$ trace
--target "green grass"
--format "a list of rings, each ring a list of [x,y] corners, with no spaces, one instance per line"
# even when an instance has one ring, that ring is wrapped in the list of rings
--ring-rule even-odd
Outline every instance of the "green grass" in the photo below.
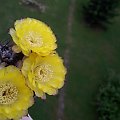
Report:
[[[72,33],[73,41],[72,46],[68,49],[70,49],[70,68],[68,72],[69,78],[67,84],[65,103],[65,116],[64,120],[96,120],[97,116],[95,106],[95,98],[98,88],[98,87],[108,72],[109,69],[111,69],[118,73],[120,72],[120,46],[119,48],[120,42],[120,32],[119,34],[120,26],[120,22],[119,24],[120,17],[116,18],[114,23],[107,32],[94,31],[86,27],[83,23],[81,16],[81,9],[77,9],[81,7],[82,3],[88,0],[77,0],[76,7],[74,17],[74,21],[72,29]],[[20,19],[26,17],[31,17],[39,19],[49,24],[56,35],[58,40],[58,48],[57,50],[62,57],[66,46],[65,42],[67,33],[67,26],[68,8],[71,0],[42,0],[48,7],[45,13],[41,13],[35,10],[32,10],[24,6],[19,4],[19,0],[11,0],[13,1],[7,0],[6,1],[0,0],[0,17],[1,15],[0,24],[0,41],[10,40],[10,36],[8,34],[9,27],[13,27],[13,24],[16,19]],[[37,99],[35,104],[29,111],[34,120],[56,120],[56,116],[58,104],[57,105],[58,100],[58,96],[47,96],[47,100],[44,101],[40,99]]]
[[[120,22],[119,24],[120,17],[118,17],[113,21],[115,21],[113,25],[111,26],[110,26],[109,30],[105,32],[99,31],[94,31],[86,27],[81,19],[81,13],[79,13],[79,17],[77,11],[79,9],[76,9],[72,35],[73,39],[73,45],[71,49],[71,54],[70,63],[71,67],[69,71],[69,78],[67,88],[67,96],[66,103],[65,116],[65,120],[72,120],[76,119],[83,120],[97,120],[97,115],[95,105],[95,99],[97,92],[99,86],[102,82],[110,69],[111,69],[117,73],[119,73],[120,71],[120,46],[119,48],[120,42],[120,31],[119,33],[120,26]],[[78,0],[76,5],[80,6],[82,2],[80,4],[79,0]]]

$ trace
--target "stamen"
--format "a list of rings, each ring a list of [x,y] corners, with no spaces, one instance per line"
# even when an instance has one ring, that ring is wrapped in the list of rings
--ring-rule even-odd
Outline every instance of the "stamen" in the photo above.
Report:
[[[38,33],[30,31],[31,32],[29,32],[25,35],[25,39],[28,43],[29,42],[30,45],[34,47],[39,46],[39,47],[42,46],[43,42],[41,37]]]
[[[42,64],[42,65],[37,66],[34,71],[35,77],[35,79],[36,81],[45,82],[49,81],[52,77],[53,76],[53,72],[51,68],[51,65],[46,64]]]
[[[10,104],[14,103],[17,99],[18,93],[18,91],[16,87],[10,83],[4,83],[0,84],[0,104]]]

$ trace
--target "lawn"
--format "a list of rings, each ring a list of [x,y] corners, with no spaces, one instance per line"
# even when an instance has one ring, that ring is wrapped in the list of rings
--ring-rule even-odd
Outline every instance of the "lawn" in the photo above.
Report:
[[[120,24],[119,19],[120,21],[120,17],[116,17],[115,21],[114,19],[114,24],[106,31],[101,32],[103,31],[94,30],[94,31],[88,28],[84,25],[82,20],[81,17],[81,13],[76,13],[81,9],[77,7],[81,7],[82,1],[81,2],[78,0],[76,5],[76,9],[73,27],[72,32],[73,41],[73,45],[71,49],[70,66],[71,64],[69,75],[69,79],[67,87],[66,109],[65,112],[65,120],[75,120],[73,119],[80,120],[97,120],[97,116],[95,104],[95,99],[100,83],[105,79],[106,75],[108,75],[110,70],[112,70],[117,73],[119,74],[120,70],[120,46],[119,48],[120,42],[120,35],[119,30]]]
[[[120,46],[120,39],[119,41],[120,35],[119,31],[120,29],[120,17],[115,17],[114,24],[109,27],[108,31],[104,31],[92,30],[86,27],[82,21],[81,12],[81,5],[88,0],[76,0],[76,4],[73,23],[71,37],[72,35],[72,44],[69,48],[70,52],[70,58],[69,60],[70,64],[70,68],[68,71],[68,78],[66,90],[65,103],[64,120],[97,120],[97,116],[95,102],[95,98],[100,84],[104,80],[105,76],[109,73],[109,70],[112,70],[119,74],[120,72],[120,49],[119,44]],[[57,38],[58,48],[57,50],[61,56],[64,56],[64,52],[66,47],[66,40],[67,30],[68,14],[69,10],[70,0],[38,0],[38,2],[42,1],[47,7],[45,13],[41,13],[41,12],[35,9],[31,9],[31,8],[20,4],[20,0],[5,0],[7,1],[0,0],[0,17],[1,15],[0,24],[1,27],[0,32],[0,36],[1,42],[11,39],[8,33],[9,28],[13,26],[14,20],[26,17],[31,17],[42,20],[48,24],[52,29],[56,35]],[[36,103],[29,111],[30,115],[32,116],[34,120],[57,120],[58,98],[60,97],[58,96],[47,96],[47,100],[36,99]]]

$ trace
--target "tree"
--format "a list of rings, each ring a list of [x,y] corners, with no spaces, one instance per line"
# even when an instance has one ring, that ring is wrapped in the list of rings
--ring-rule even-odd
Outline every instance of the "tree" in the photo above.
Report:
[[[89,26],[95,28],[93,27],[102,28],[107,28],[107,26],[110,22],[111,24],[111,19],[115,17],[117,14],[117,9],[119,6],[119,2],[120,0],[90,0],[87,5],[83,5],[83,16],[85,21]]]
[[[97,96],[97,108],[98,116],[98,120],[120,120],[120,77],[115,75],[109,79],[107,79],[101,87],[100,86],[99,92]]]

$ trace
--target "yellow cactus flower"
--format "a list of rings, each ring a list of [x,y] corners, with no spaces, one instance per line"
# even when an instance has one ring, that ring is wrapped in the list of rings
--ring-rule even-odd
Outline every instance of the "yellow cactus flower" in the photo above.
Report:
[[[44,99],[45,97],[45,93],[50,94],[48,95],[53,95],[57,94],[58,89],[60,89],[64,84],[65,77],[66,71],[65,67],[64,67],[62,59],[56,54],[51,54],[47,56],[43,57],[38,55],[34,53],[31,53],[29,57],[25,59],[23,63],[22,72],[24,75],[26,77],[28,86],[34,91],[35,91],[36,96],[40,97]]]
[[[43,56],[45,56],[52,52],[51,51],[55,50],[57,46],[55,42],[56,42],[56,38],[52,31],[50,27],[49,27],[44,23],[38,20],[31,18],[25,18],[27,19],[17,20],[15,23],[15,29],[11,28],[9,33],[12,37],[14,42],[20,47],[24,55],[28,56],[30,53],[32,51]]]
[[[17,120],[21,118],[23,116],[27,114],[27,110],[31,105],[32,107],[33,101],[33,92],[26,86],[25,79],[21,72],[20,73],[19,69],[13,66],[10,66],[0,69],[0,120],[5,120],[12,119]]]
[[[0,113],[0,120],[8,120],[7,117],[4,117],[6,116]]]

